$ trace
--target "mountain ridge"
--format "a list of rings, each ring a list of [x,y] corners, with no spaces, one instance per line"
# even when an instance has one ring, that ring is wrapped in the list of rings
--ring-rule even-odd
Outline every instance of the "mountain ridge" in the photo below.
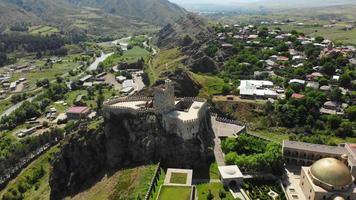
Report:
[[[75,23],[76,20],[72,17],[84,13],[86,8],[91,8],[99,10],[102,12],[101,16],[111,16],[124,18],[126,22],[133,20],[150,24],[160,26],[173,22],[183,17],[187,14],[187,11],[177,5],[166,0],[3,0],[0,4],[0,9],[4,11],[0,13],[0,26],[2,30],[16,23],[29,23],[34,24],[42,22],[49,24],[58,24],[63,27],[67,27]],[[123,21],[123,26],[128,26]],[[93,17],[97,16],[88,16],[88,18]]]

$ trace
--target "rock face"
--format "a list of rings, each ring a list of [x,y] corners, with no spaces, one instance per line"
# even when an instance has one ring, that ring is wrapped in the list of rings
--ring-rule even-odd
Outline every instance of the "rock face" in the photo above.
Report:
[[[105,156],[106,149],[104,145],[105,140],[105,136],[102,130],[95,131],[91,130],[81,130],[73,136],[69,138],[67,142],[63,147],[57,158],[53,163],[52,172],[50,176],[51,199],[60,199],[67,194],[72,194],[79,190],[84,182],[90,177],[101,170],[105,166],[106,160],[106,154]]]
[[[189,66],[193,72],[211,73],[212,73],[216,72],[218,68],[214,61],[209,57],[204,55],[196,60],[192,61],[194,62]]]
[[[175,95],[179,97],[194,97],[198,95],[200,90],[203,87],[191,77],[188,72],[182,69],[177,69],[176,71],[172,72],[166,72],[162,74],[163,76],[168,78],[173,81],[175,89]],[[164,83],[164,80],[159,80],[153,85],[159,85]]]
[[[53,169],[50,177],[51,195],[51,199],[61,199],[66,196],[76,194],[87,179],[105,169],[115,169],[127,166],[134,166],[161,161],[163,166],[170,167],[199,168],[214,155],[208,147],[213,145],[212,136],[207,129],[208,125],[202,126],[204,130],[201,130],[196,138],[191,140],[184,140],[178,136],[165,131],[161,125],[161,117],[152,113],[146,113],[136,116],[127,114],[123,115],[117,115],[107,112],[102,131],[81,131],[67,141],[58,157],[53,163]]]
[[[157,39],[157,45],[162,49],[168,49],[173,48],[180,47],[180,49],[187,57],[183,64],[187,66],[194,72],[211,73],[215,73],[218,69],[217,65],[214,60],[205,54],[206,43],[215,37],[212,33],[214,31],[211,31],[203,20],[197,16],[193,15],[188,15],[187,17],[173,24],[169,24],[164,27],[158,34]]]

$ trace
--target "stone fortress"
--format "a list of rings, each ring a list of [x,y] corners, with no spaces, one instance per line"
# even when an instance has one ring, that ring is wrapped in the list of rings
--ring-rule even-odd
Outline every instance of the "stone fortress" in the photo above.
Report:
[[[161,116],[161,125],[168,134],[175,134],[185,140],[189,140],[198,137],[198,133],[202,130],[202,126],[206,123],[206,116],[208,108],[207,103],[205,99],[191,97],[179,98],[175,97],[173,82],[167,78],[164,85],[154,88],[154,97],[124,97],[118,98],[105,102],[103,108],[106,115],[110,114],[121,115],[126,114],[137,115],[151,113],[151,121],[153,116]]]

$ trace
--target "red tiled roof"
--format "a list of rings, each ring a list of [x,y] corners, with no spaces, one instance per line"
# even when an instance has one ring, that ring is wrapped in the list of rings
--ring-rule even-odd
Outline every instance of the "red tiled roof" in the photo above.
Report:
[[[292,98],[299,99],[301,99],[305,97],[306,96],[298,93],[293,93],[292,96]]]
[[[68,113],[73,113],[78,114],[83,113],[88,111],[90,109],[87,107],[72,107],[68,109],[67,112]]]

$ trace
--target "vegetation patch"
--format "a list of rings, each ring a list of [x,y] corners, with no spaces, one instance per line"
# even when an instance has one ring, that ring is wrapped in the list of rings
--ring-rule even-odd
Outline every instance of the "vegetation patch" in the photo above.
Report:
[[[180,173],[174,172],[171,174],[170,183],[177,184],[186,184],[187,178],[187,174],[185,173]]]
[[[158,199],[159,200],[189,200],[191,195],[191,191],[192,191],[191,187],[175,186],[162,186],[160,192]]]
[[[134,199],[144,199],[144,198],[151,183],[152,178],[154,174],[155,170],[157,166],[155,165],[151,165],[149,166],[141,167],[130,169],[124,170],[121,174],[115,187],[112,195],[110,195],[109,199],[121,200]]]
[[[273,142],[268,142],[258,138],[244,134],[236,138],[231,138],[225,139],[222,143],[222,149],[226,155],[225,158],[226,164],[231,165],[238,165],[241,170],[251,172],[269,172],[277,174],[281,174],[283,167],[283,159],[280,144]]]
[[[221,183],[208,183],[204,184],[201,184],[197,185],[197,193],[198,199],[207,200],[217,199],[228,200],[234,200],[233,196],[231,194],[228,189],[229,188],[224,188],[223,184]]]
[[[201,85],[202,85],[202,89],[200,92],[199,96],[205,97],[209,97],[209,96],[223,93],[224,90],[231,90],[226,88],[227,87],[229,87],[223,80],[216,76],[211,75],[201,74],[191,73],[192,77]]]
[[[48,184],[49,177],[50,171],[50,163],[55,153],[59,151],[59,147],[54,147],[37,159],[31,164],[27,167],[13,180],[12,180],[0,194],[0,196],[3,200],[18,199],[25,199],[42,200],[49,199],[50,192],[50,188]]]

